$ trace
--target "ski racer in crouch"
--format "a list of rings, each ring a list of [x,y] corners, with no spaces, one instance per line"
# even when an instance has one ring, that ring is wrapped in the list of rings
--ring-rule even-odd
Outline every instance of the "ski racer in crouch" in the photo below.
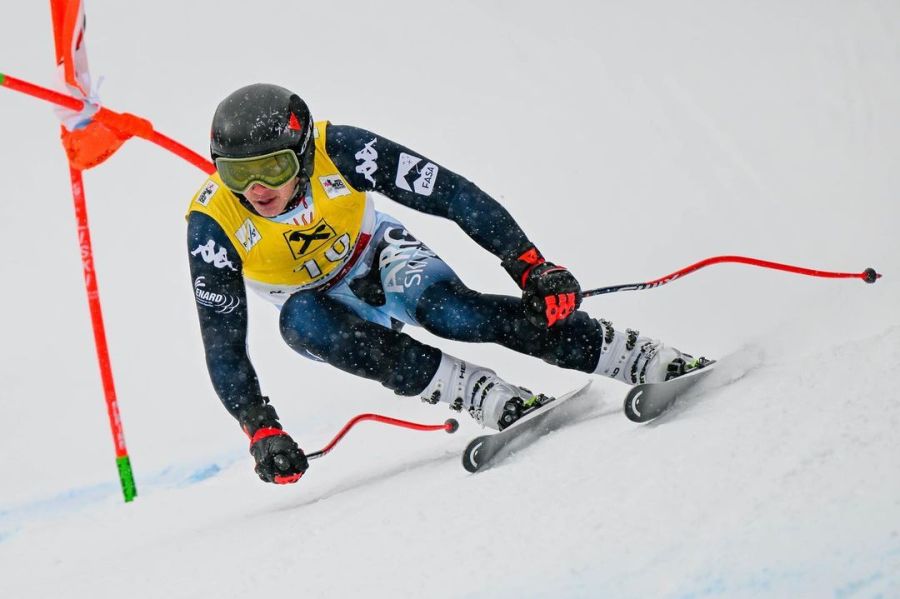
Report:
[[[419,153],[365,129],[313,120],[305,101],[289,90],[270,84],[254,84],[235,91],[220,103],[213,116],[210,151],[217,168],[192,199],[187,216],[188,256],[209,374],[218,397],[250,438],[257,475],[266,482],[289,483],[297,481],[309,465],[303,452],[281,426],[276,411],[263,394],[247,352],[246,285],[279,307],[282,338],[299,354],[376,381],[402,396],[420,396],[424,401],[466,411],[484,426],[499,430],[516,421],[537,396],[502,379],[493,370],[444,353],[401,332],[403,325],[420,326],[438,336],[459,341],[496,343],[564,368],[607,376],[631,384],[662,381],[687,372],[697,363],[688,355],[631,330],[618,330],[578,309],[582,299],[579,283],[568,270],[547,260],[499,203],[466,179]],[[447,264],[392,217],[373,208],[372,191],[413,209],[452,220],[475,242],[496,256],[522,292],[521,297],[482,294],[466,287]]]

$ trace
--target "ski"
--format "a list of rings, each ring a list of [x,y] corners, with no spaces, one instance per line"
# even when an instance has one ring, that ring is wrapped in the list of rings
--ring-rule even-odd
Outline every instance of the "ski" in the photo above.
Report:
[[[656,418],[670,408],[679,397],[713,369],[709,367],[716,361],[701,358],[700,365],[686,374],[664,382],[638,384],[630,389],[624,401],[624,412],[628,419],[640,423],[647,422]]]
[[[583,386],[545,403],[501,431],[476,437],[467,446],[462,457],[463,468],[472,473],[477,472],[496,462],[507,453],[502,450],[522,447],[554,429],[577,413],[574,400],[585,396],[592,382],[588,381]],[[534,433],[529,435],[523,435],[523,433]]]

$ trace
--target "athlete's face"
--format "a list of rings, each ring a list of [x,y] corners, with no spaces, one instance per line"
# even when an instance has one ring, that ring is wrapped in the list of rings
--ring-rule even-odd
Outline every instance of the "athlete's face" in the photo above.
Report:
[[[262,216],[267,217],[275,217],[282,213],[293,196],[300,179],[296,177],[291,181],[279,188],[273,190],[258,183],[253,184],[244,194],[246,198],[257,212]]]

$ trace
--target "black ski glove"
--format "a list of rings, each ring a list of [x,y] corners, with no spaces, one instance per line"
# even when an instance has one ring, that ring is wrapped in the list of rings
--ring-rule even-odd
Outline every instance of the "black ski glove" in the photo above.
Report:
[[[262,481],[280,484],[296,483],[302,476],[308,467],[307,458],[294,440],[283,430],[273,406],[267,405],[253,406],[242,411],[238,417],[244,431],[251,438],[250,451],[256,462],[255,470]]]
[[[573,275],[565,268],[546,261],[537,249],[533,246],[513,260],[504,260],[503,265],[523,291],[523,302],[527,318],[536,324],[549,327],[564,320],[577,310],[582,300],[581,287]]]

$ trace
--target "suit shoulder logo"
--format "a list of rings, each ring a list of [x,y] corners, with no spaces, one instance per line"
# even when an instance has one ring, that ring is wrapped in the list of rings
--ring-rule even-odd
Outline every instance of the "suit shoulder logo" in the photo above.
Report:
[[[395,184],[398,188],[414,192],[419,195],[430,196],[433,190],[435,182],[439,172],[439,167],[430,161],[421,166],[422,158],[407,153],[401,152],[398,162]]]
[[[190,252],[192,256],[200,256],[207,264],[211,264],[219,269],[226,268],[233,271],[237,271],[234,265],[229,258],[227,249],[223,246],[217,246],[214,240],[209,239],[206,244],[199,245],[196,249]]]
[[[377,150],[373,147],[377,142],[377,138],[373,138],[370,142],[366,143],[363,148],[354,155],[355,159],[362,162],[356,166],[356,172],[363,175],[369,181],[374,185],[376,182],[372,175],[376,172],[378,168],[377,161],[379,156]]]

